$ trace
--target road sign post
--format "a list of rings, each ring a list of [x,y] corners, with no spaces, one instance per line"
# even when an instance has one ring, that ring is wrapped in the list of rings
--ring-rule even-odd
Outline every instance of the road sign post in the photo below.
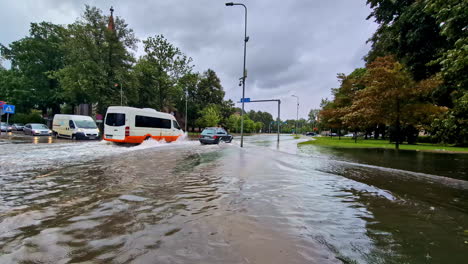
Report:
[[[3,108],[3,113],[6,113],[7,114],[6,127],[6,131],[8,131],[9,120],[9,116],[10,114],[14,114],[15,112],[15,107],[14,105],[10,105],[4,104],[2,110]]]
[[[15,106],[13,105],[9,105],[5,104],[4,106],[3,104],[3,112],[9,114],[14,114],[15,112]]]
[[[251,100],[251,98],[241,98],[241,101],[238,103],[242,103],[265,102],[277,102],[278,104],[278,112],[277,123],[278,121],[277,130],[277,142],[279,145],[280,137],[280,108],[281,100],[277,99],[261,100]]]

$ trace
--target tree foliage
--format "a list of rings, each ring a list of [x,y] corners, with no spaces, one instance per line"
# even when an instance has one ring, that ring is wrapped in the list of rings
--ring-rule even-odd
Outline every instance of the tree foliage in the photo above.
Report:
[[[136,105],[151,107],[164,111],[172,111],[177,110],[177,105],[184,93],[183,87],[177,85],[180,81],[184,82],[188,85],[188,77],[181,80],[182,77],[191,73],[193,66],[191,65],[192,59],[184,54],[176,47],[166,40],[162,34],[154,37],[150,37],[143,41],[145,53],[139,60],[136,65],[133,72],[136,83],[137,94],[139,95]]]
[[[205,107],[200,113],[201,116],[196,122],[199,127],[214,127],[218,126],[221,120],[221,116],[217,107],[213,105],[212,105]]]
[[[468,69],[468,32],[466,28],[468,21],[468,6],[464,1],[454,0],[367,0],[367,4],[373,9],[367,19],[374,19],[380,26],[369,40],[371,48],[365,59],[367,64],[365,69],[358,69],[350,75],[339,75],[340,87],[332,90],[333,99],[324,101],[319,116],[321,129],[328,129],[364,131],[366,134],[375,129],[375,135],[384,134],[387,126],[397,142],[404,139],[399,136],[394,136],[400,129],[405,133],[417,134],[420,130],[429,131],[441,141],[453,143],[460,145],[467,144],[465,130],[467,113],[464,107],[468,84],[466,76]],[[408,135],[406,140],[411,141]]]
[[[122,18],[116,17],[114,30],[107,28],[109,17],[102,14],[101,10],[95,7],[86,6],[84,13],[81,18],[74,23],[68,26],[66,38],[62,45],[66,53],[65,60],[65,66],[59,70],[56,76],[64,88],[65,96],[71,104],[78,104],[82,103],[97,104],[99,113],[104,113],[108,105],[115,104],[120,104],[120,94],[119,89],[116,83],[123,84],[127,78],[134,59],[130,51],[136,48],[137,39],[135,37],[132,28],[131,30]]]
[[[124,105],[155,108],[161,111],[174,113],[180,122],[184,120],[187,111],[189,127],[195,127],[197,120],[207,118],[203,110],[210,105],[215,106],[220,119],[215,123],[223,125],[234,111],[234,103],[230,100],[224,101],[225,93],[215,70],[209,69],[201,74],[193,71],[192,59],[171,43],[162,35],[151,36],[143,41],[144,54],[136,60],[134,53],[138,40],[131,29],[121,17],[104,15],[100,9],[86,5],[83,13],[74,23],[63,26],[45,22],[31,24],[29,35],[6,46],[0,45],[1,58],[11,61],[11,69],[0,68],[0,90],[3,100],[16,105],[17,111],[28,114],[32,109],[40,109],[45,115],[48,111],[54,114],[63,111],[73,113],[74,105],[87,104],[93,112],[103,114],[109,105],[121,105],[121,90]]]
[[[45,113],[48,108],[51,108],[55,114],[60,110],[60,104],[64,102],[62,87],[58,81],[52,76],[64,66],[64,52],[61,46],[64,40],[65,34],[65,29],[61,26],[46,22],[40,23],[31,23],[29,36],[13,42],[8,47],[2,46],[1,51],[2,55],[11,62],[11,72],[3,72],[6,78],[2,86],[9,90],[9,96],[20,106],[19,110],[34,106]]]

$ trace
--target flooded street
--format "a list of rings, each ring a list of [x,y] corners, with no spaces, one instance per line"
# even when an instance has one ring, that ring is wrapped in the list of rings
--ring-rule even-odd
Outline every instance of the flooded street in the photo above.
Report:
[[[197,141],[182,140],[168,144],[149,140],[138,146],[127,147],[101,142],[75,142],[43,138],[35,144],[29,139],[2,138],[0,161],[0,263],[466,263],[468,256],[468,155],[368,150],[342,150],[324,149],[309,145],[300,147],[291,135],[284,135],[278,147],[275,136],[259,135],[246,137],[245,148],[241,149],[237,138],[230,144],[201,146]]]

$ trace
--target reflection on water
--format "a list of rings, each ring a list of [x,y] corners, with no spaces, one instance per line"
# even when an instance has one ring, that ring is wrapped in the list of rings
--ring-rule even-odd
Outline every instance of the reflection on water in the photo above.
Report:
[[[427,176],[409,171],[403,167],[393,170],[384,167],[382,163],[358,161],[352,155],[326,152],[316,149],[297,149],[295,140],[283,135],[280,145],[276,145],[276,136],[246,137],[246,148],[240,149],[236,143],[201,147],[196,141],[165,144],[150,141],[136,147],[124,148],[99,142],[43,145],[22,144],[12,156],[0,158],[0,263],[46,263],[50,262],[121,263],[133,262],[140,263],[463,263],[467,260],[468,196],[465,184],[437,184],[437,176]],[[425,155],[418,162],[424,165]]]
[[[453,154],[411,151],[404,150],[396,151],[392,149],[351,149],[343,148],[337,149],[335,148],[321,147],[310,145],[303,145],[299,148],[301,153],[308,154],[319,157],[325,157],[329,159],[337,160],[350,161],[365,164],[411,171],[443,176],[465,180],[468,180],[468,155],[464,154]]]

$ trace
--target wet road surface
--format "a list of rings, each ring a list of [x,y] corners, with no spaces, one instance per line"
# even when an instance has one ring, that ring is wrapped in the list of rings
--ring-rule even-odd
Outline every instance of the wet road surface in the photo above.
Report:
[[[441,156],[430,153],[395,154],[391,152],[380,153],[375,151],[352,153],[309,146],[297,147],[298,140],[283,135],[281,145],[276,145],[276,136],[260,136],[246,137],[245,149],[240,149],[237,143],[203,146],[195,141],[184,140],[168,144],[148,141],[139,146],[125,147],[102,142],[75,142],[45,138],[11,138],[0,140],[0,241],[0,263],[465,263],[468,258],[468,184],[466,177],[467,158],[463,155]]]

